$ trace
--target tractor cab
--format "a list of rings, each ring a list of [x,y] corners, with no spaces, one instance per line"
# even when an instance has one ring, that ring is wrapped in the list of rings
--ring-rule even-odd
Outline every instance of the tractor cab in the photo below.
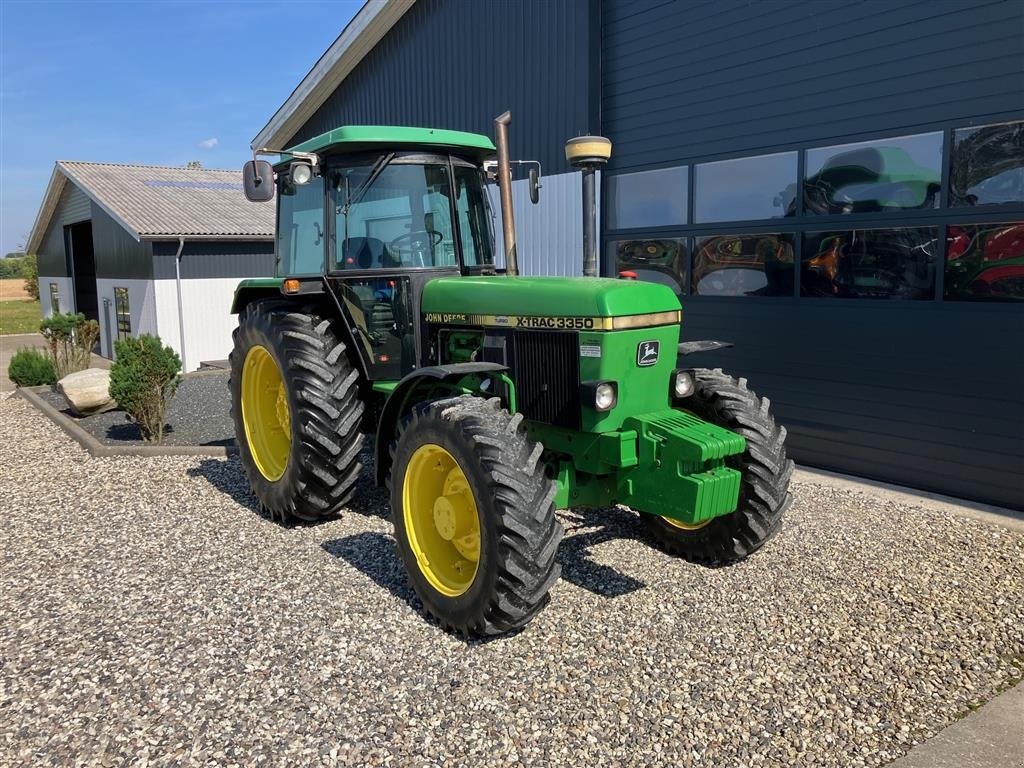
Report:
[[[454,131],[373,126],[339,128],[288,149],[273,167],[259,160],[246,165],[247,195],[260,200],[277,191],[276,276],[300,280],[300,290],[315,288],[325,276],[326,289],[334,293],[348,319],[363,366],[370,380],[397,380],[417,367],[422,351],[416,324],[423,285],[441,275],[494,274],[493,219],[485,187],[484,159],[496,152],[493,143],[485,136]]]

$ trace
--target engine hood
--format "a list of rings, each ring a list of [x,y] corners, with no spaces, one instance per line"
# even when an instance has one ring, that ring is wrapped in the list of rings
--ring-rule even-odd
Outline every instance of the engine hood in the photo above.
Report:
[[[422,297],[422,312],[430,315],[458,313],[468,315],[496,316],[610,318],[657,313],[680,312],[681,306],[676,294],[666,286],[642,281],[604,278],[565,277],[482,276],[478,277],[441,277],[426,283]]]

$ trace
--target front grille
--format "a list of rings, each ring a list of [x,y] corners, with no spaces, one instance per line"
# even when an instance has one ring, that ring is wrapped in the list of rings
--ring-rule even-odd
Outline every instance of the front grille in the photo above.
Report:
[[[512,357],[518,409],[527,419],[574,429],[580,427],[579,378],[579,353],[578,334],[574,332],[536,331],[512,331]]]

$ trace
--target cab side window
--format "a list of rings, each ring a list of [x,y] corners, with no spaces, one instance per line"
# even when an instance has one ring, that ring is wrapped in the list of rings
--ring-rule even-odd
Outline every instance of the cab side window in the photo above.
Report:
[[[277,246],[278,276],[319,275],[323,273],[325,256],[324,203],[324,186],[315,176],[308,184],[280,190],[279,197]]]

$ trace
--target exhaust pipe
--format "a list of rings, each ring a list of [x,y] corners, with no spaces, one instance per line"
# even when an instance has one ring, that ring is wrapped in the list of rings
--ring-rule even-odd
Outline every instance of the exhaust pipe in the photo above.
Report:
[[[497,172],[501,210],[507,275],[518,276],[518,270],[515,227],[511,185],[511,167],[508,142],[508,126],[511,122],[511,113],[507,111],[494,119],[497,154]]]

